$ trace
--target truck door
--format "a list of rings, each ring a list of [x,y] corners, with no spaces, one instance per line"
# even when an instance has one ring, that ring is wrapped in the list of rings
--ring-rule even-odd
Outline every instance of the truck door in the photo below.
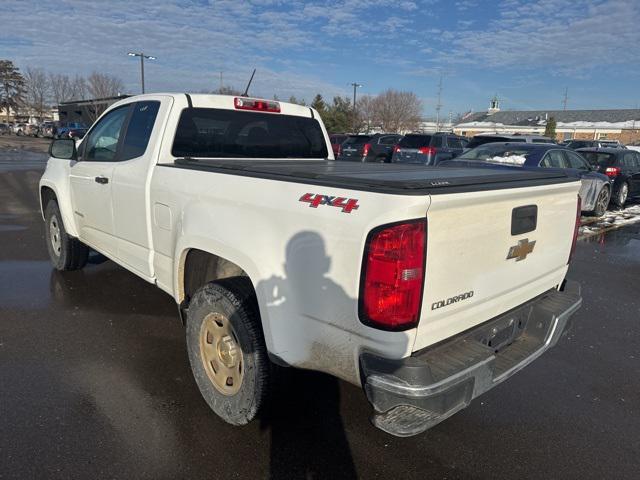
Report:
[[[124,132],[120,155],[113,168],[112,200],[115,236],[117,237],[118,258],[128,266],[149,279],[153,276],[152,259],[152,248],[148,187],[156,157],[156,146],[159,146],[159,134],[152,135],[158,118],[162,118],[166,115],[159,115],[163,97],[158,97],[158,100],[141,101],[134,104]],[[164,103],[168,109],[168,99]]]
[[[109,112],[98,121],[84,139],[80,148],[78,161],[70,167],[70,186],[75,220],[80,238],[97,249],[107,254],[116,255],[117,250],[116,243],[113,238],[114,232],[113,213],[111,203],[112,175],[114,163],[118,157],[122,129],[129,114],[130,105],[125,105]]]

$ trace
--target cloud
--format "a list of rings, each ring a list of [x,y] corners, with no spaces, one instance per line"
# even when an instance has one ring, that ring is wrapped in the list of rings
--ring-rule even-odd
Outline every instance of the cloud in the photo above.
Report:
[[[455,2],[455,8],[459,11],[465,11],[471,9],[472,9],[478,6],[478,0],[461,0]]]
[[[528,70],[539,68],[550,69],[559,74],[583,76],[593,69],[612,64],[631,66],[637,63],[636,45],[640,44],[640,3],[621,0],[600,1],[582,0],[544,0],[534,1],[506,0],[501,4],[499,18],[491,22],[487,28],[471,30],[467,29],[449,32],[449,44],[437,60],[448,63]]]

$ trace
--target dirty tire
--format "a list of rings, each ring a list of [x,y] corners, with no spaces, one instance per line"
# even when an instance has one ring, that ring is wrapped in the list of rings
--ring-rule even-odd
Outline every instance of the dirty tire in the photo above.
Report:
[[[202,395],[212,410],[226,422],[235,425],[245,425],[257,416],[267,397],[270,385],[271,366],[267,353],[254,291],[247,277],[234,277],[206,284],[197,291],[190,302],[187,316],[186,337],[189,358],[194,377]],[[242,366],[242,380],[238,391],[231,394],[223,394],[214,383],[205,369],[205,356],[201,347],[201,334],[205,321],[212,315],[222,315],[227,319],[232,328],[241,352]]]
[[[608,186],[604,186],[597,196],[595,208],[592,214],[597,217],[602,217],[606,212],[607,207],[610,201],[610,190]]]
[[[628,198],[629,186],[625,181],[619,188],[614,198],[613,203],[620,208],[623,208]]]
[[[89,248],[77,239],[70,236],[66,233],[58,205],[55,200],[50,200],[45,209],[45,239],[49,255],[53,265],[56,269],[61,271],[78,270],[83,268],[87,263],[89,252]]]

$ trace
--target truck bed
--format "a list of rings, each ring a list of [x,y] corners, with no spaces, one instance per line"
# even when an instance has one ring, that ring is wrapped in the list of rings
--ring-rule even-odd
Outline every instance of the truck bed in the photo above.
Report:
[[[280,181],[294,182],[400,195],[431,195],[526,187],[577,181],[562,172],[551,172],[540,169],[530,170],[501,167],[430,167],[418,165],[342,162],[330,160],[277,160],[205,159],[179,158],[170,164],[159,164],[159,166],[190,169],[226,174],[254,177]]]

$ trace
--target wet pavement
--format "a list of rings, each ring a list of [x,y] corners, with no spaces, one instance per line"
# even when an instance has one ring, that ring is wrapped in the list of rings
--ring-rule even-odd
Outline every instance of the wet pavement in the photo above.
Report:
[[[98,255],[83,271],[62,274],[51,270],[44,245],[36,188],[44,163],[41,155],[0,153],[0,478],[93,478],[298,478],[302,479],[337,478],[639,478],[640,469],[640,222],[581,240],[569,275],[583,284],[584,305],[575,318],[574,330],[553,349],[514,377],[473,402],[471,406],[421,436],[397,439],[373,428],[368,422],[369,406],[360,389],[322,374],[290,370],[286,384],[273,399],[273,407],[262,419],[244,427],[232,427],[217,419],[201,398],[190,372],[183,334],[172,298]]]

